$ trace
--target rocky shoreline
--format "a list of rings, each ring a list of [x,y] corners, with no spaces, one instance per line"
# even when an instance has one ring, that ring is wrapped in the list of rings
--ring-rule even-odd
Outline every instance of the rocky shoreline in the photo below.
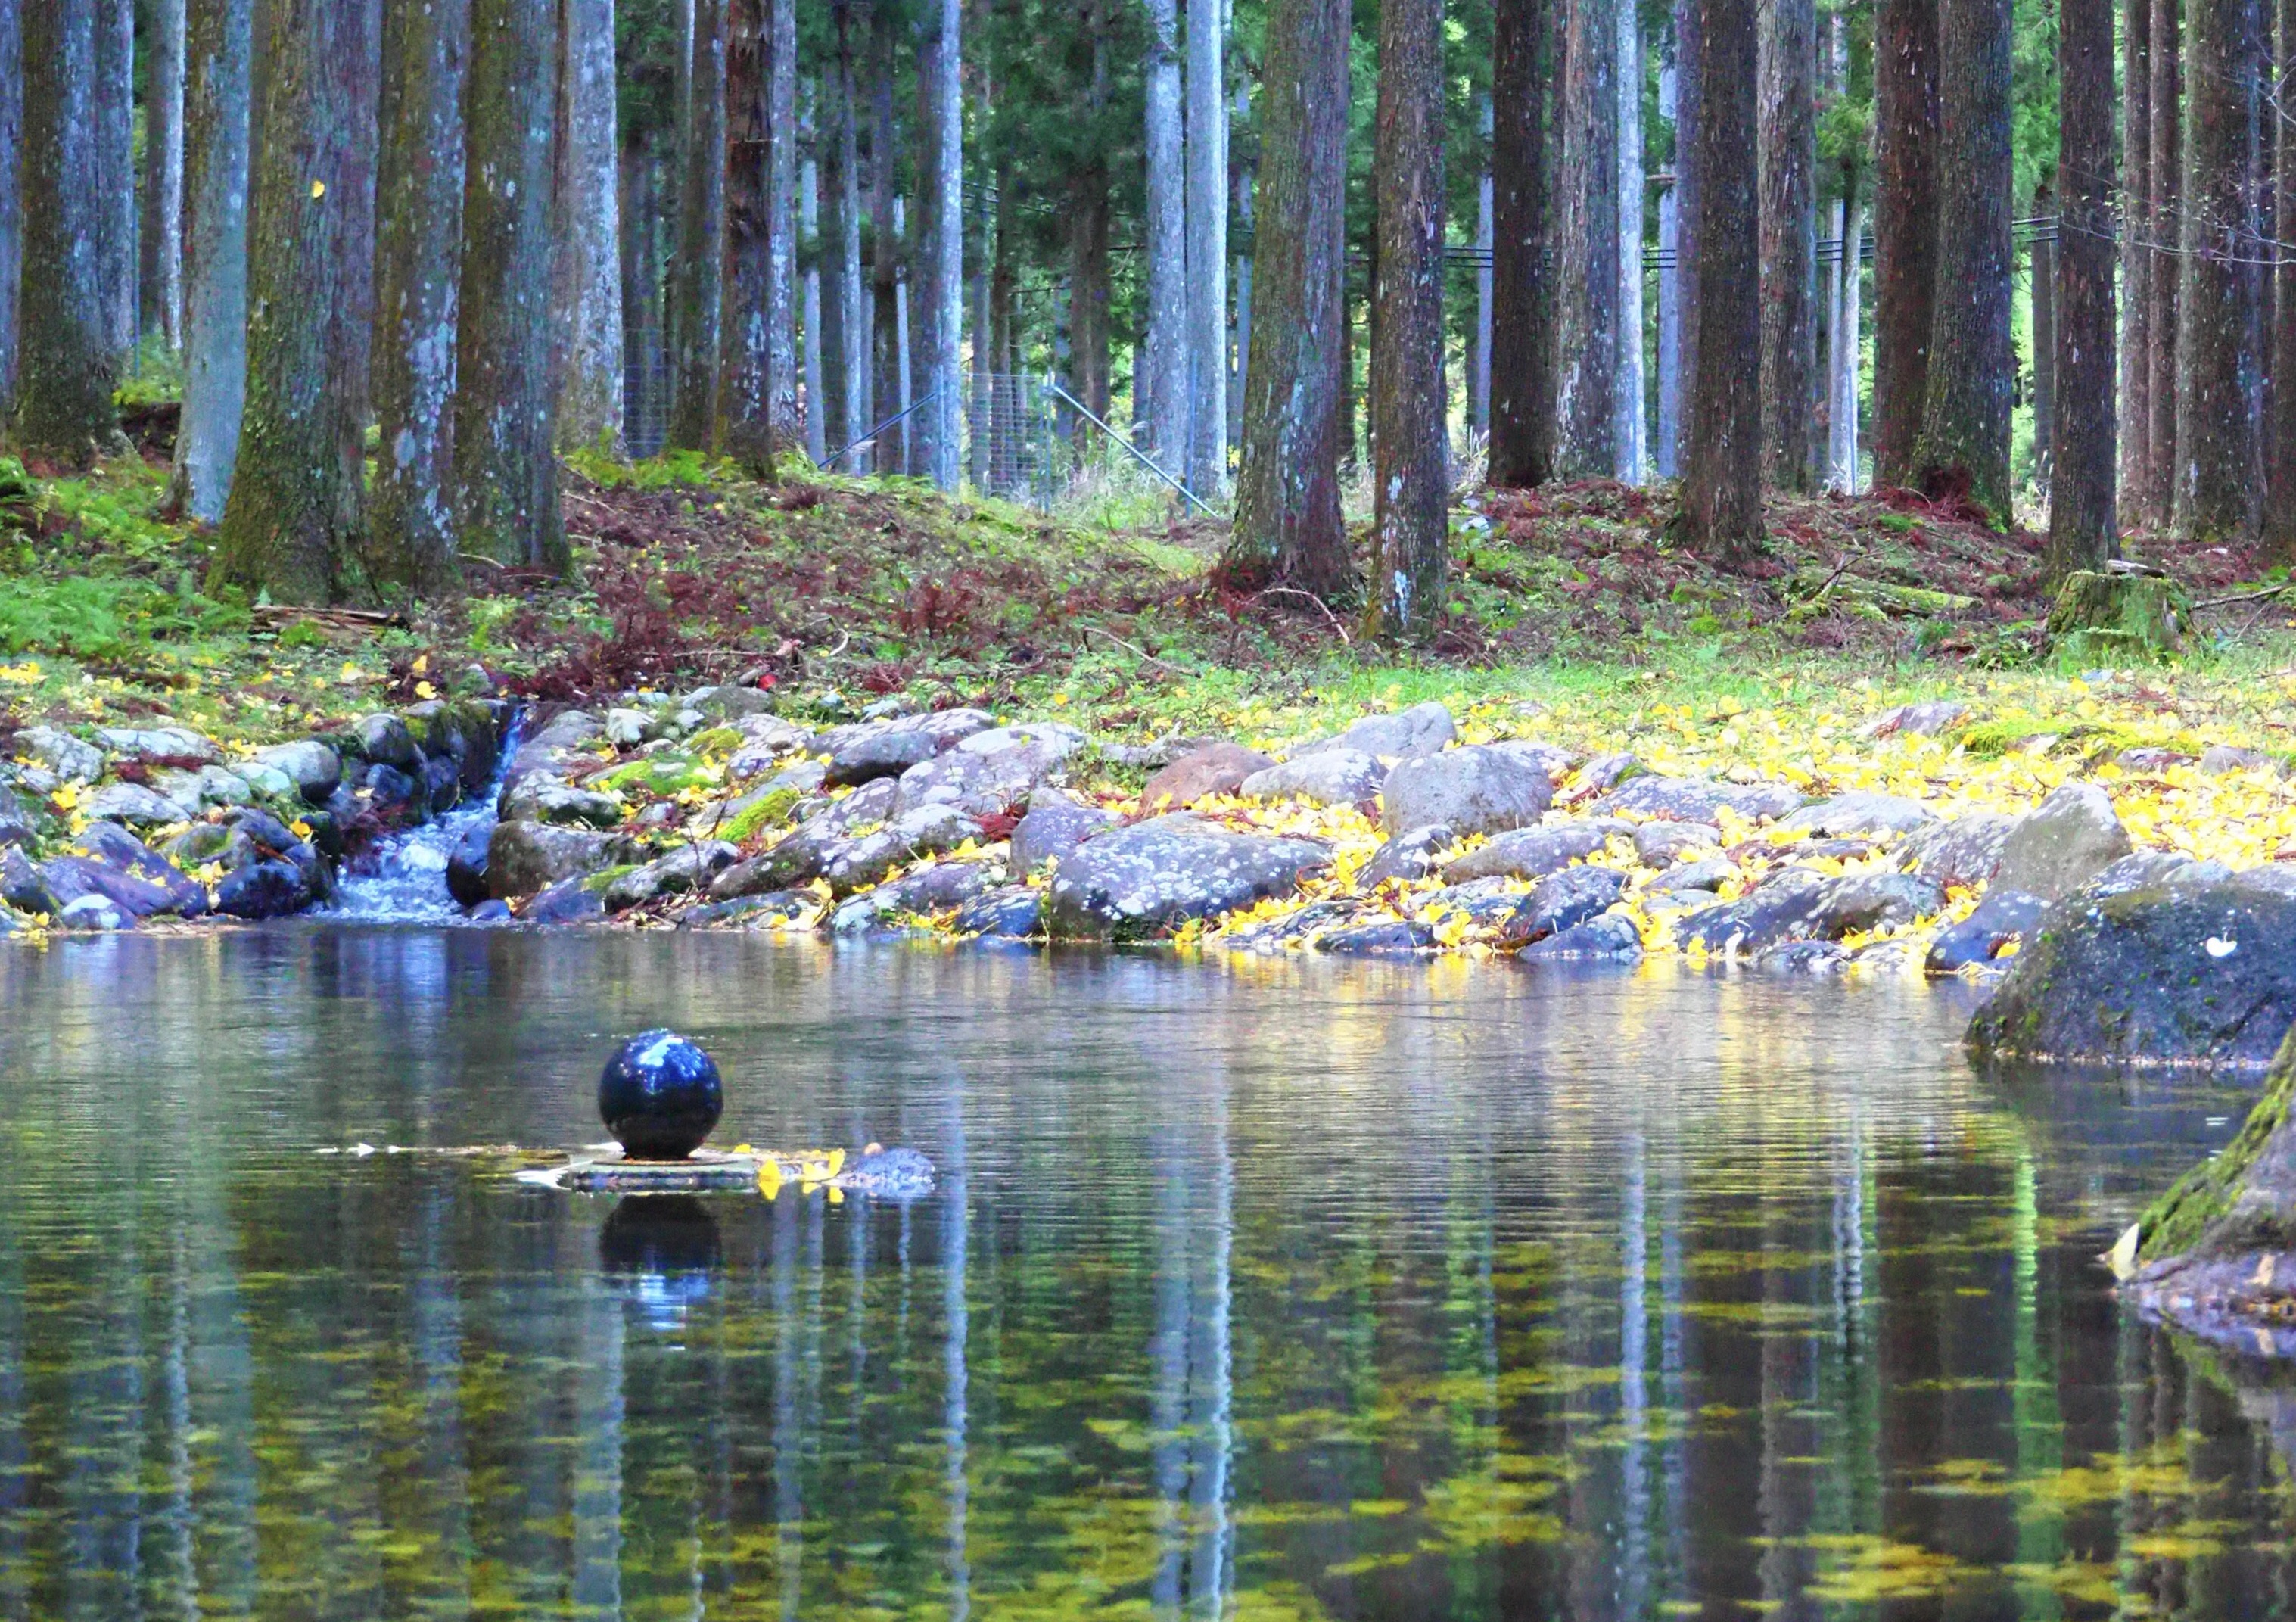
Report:
[[[2288,953],[2238,945],[2292,938],[2296,860],[2244,869],[2137,846],[2104,786],[2069,780],[2021,812],[1942,814],[1915,796],[1853,788],[1824,794],[1745,768],[1710,777],[1649,770],[1630,753],[1587,755],[1529,733],[1471,741],[1440,703],[1368,717],[1280,756],[1221,738],[1119,745],[1057,723],[1005,723],[977,709],[877,712],[820,727],[790,718],[770,689],[723,685],[526,718],[496,698],[447,699],[366,717],[346,732],[237,751],[182,727],[24,730],[0,781],[0,930],[128,929],[159,919],[270,919],[322,907],[378,842],[492,790],[496,819],[474,823],[447,863],[446,886],[473,922],[817,932],[838,939],[917,934],[990,943],[1180,941],[1249,951],[1391,956],[1446,953],[1628,963],[1659,952],[1803,973],[2012,971],[1972,1040],[2004,1054],[2262,1063],[2296,1006]],[[1961,706],[1932,703],[1889,712],[1866,725],[1867,736],[1935,737],[1961,721]],[[2031,990],[2061,970],[2102,989],[2089,1014],[2067,1013]],[[2225,748],[2186,766],[2281,782],[2276,761]]]

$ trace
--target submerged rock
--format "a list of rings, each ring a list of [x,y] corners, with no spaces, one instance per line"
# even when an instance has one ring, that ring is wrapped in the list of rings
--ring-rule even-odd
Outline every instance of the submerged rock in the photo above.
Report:
[[[2270,1061],[2296,1017],[2296,896],[2243,881],[2237,874],[2231,882],[2165,885],[2062,903],[2047,911],[1968,1031],[1976,1053],[2069,1061],[2261,1065]]]
[[[1518,955],[1521,961],[1602,961],[1623,963],[1637,962],[1644,955],[1640,933],[1629,918],[1606,913],[1527,945]]]
[[[1189,813],[1173,813],[1108,832],[1086,843],[1061,868],[1050,892],[1046,922],[1054,938],[1123,939],[1166,935],[1190,919],[1212,917],[1271,896],[1290,894],[1305,873],[1327,864],[1331,855],[1320,842],[1235,832]]]

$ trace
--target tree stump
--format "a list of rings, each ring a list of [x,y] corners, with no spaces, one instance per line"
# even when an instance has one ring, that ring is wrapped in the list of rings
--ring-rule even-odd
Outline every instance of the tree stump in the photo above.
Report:
[[[2190,621],[2190,606],[2179,586],[2168,578],[2146,575],[2077,571],[2065,578],[2046,627],[2056,649],[2079,662],[2153,662],[2180,653],[2184,631]]]

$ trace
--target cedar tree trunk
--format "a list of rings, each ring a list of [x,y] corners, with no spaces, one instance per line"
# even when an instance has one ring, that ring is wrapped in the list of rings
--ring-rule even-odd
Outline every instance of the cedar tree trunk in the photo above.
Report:
[[[1616,472],[1615,404],[1619,338],[1618,41],[1617,0],[1571,0],[1566,26],[1562,147],[1556,272],[1559,279],[1557,383],[1560,471],[1567,477],[1607,477]],[[1374,321],[1386,316],[1374,304]]]
[[[1739,560],[1763,547],[1759,372],[1747,361],[1758,353],[1761,330],[1757,251],[1756,94],[1758,59],[1756,0],[1696,0],[1700,53],[1695,162],[1699,181],[1692,384],[1688,404],[1680,528],[1683,543],[1710,555]]]
[[[1875,18],[1875,164],[1874,227],[1876,239],[1873,439],[1876,484],[1893,487],[1909,484],[1925,398],[1931,329],[1938,212],[1939,0],[1877,0]]]
[[[2112,0],[2062,0],[2057,57],[2060,88],[2059,239],[2055,246],[2055,413],[2051,450],[2050,519],[2046,571],[2054,581],[2077,571],[2099,569],[2116,552],[2114,228],[2118,201],[2114,151]]]
[[[1769,483],[1781,489],[1803,491],[1812,487],[1816,457],[1815,306],[1816,13],[1813,0],[1760,0],[1759,135],[1760,381],[1766,473]]]
[[[1549,271],[1546,262],[1548,236],[1546,43],[1548,0],[1496,0],[1494,26],[1492,169],[1495,196],[1492,263],[1491,407],[1488,479],[1496,487],[1532,487],[1552,477],[1554,448],[1554,381]],[[1264,288],[1267,271],[1263,261],[1254,274]]]
[[[2175,517],[2178,529],[2198,542],[2239,545],[2254,539],[2259,483],[2256,430],[2259,413],[2257,231],[2255,183],[2264,18],[2259,0],[2191,0],[2186,40],[2191,88],[2185,156],[2182,310],[2180,316]]]
[[[245,391],[247,349],[247,232],[254,0],[191,0],[187,13],[186,150],[184,260],[184,394],[168,504],[199,522],[214,523],[223,515],[237,449]]]

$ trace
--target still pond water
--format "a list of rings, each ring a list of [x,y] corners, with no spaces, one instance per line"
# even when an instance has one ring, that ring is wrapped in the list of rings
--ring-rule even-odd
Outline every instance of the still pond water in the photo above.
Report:
[[[1119,1618],[2273,1616],[2289,1604],[2295,1405],[2125,1316],[2093,1259],[2151,1192],[2238,1125],[2244,1094],[2197,1078],[1972,1075],[1958,1053],[1968,993],[1644,971],[1572,976],[1496,965],[1375,966],[798,947],[721,936],[565,937],[335,925],[0,953],[0,1618],[461,1617]],[[427,1154],[320,1155],[326,1147],[581,1143],[597,1136],[589,1089],[613,1039],[657,1022],[697,1035],[730,1077],[723,1143],[917,1144],[942,1167],[941,1190],[911,1207],[800,1195],[616,1202],[516,1186],[497,1160]]]

